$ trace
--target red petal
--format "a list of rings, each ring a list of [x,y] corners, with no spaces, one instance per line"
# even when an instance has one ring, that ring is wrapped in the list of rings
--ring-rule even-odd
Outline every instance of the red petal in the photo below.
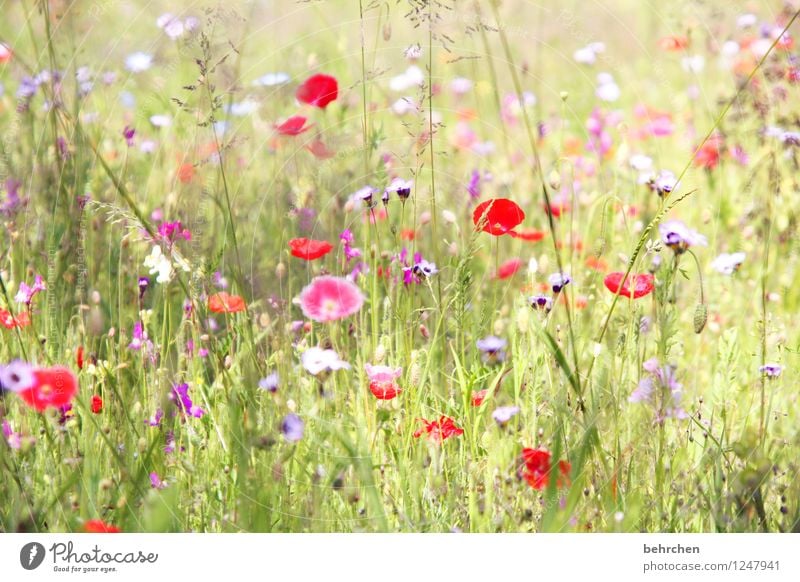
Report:
[[[328,104],[337,99],[338,95],[338,82],[334,77],[324,74],[315,74],[307,79],[304,83],[299,86],[296,92],[296,97],[298,101],[324,109]]]
[[[473,222],[476,227],[483,231],[496,236],[508,234],[525,219],[525,214],[519,206],[512,200],[501,198],[484,201],[476,207],[473,214]]]
[[[622,296],[635,299],[645,296],[652,292],[654,288],[654,276],[651,274],[639,274],[634,276],[632,287],[629,281],[623,281],[624,273],[620,272],[613,272],[606,276],[604,280],[604,285],[613,293],[618,293]]]
[[[330,252],[334,246],[326,241],[303,238],[297,238],[289,241],[292,256],[309,261],[318,259]]]
[[[282,135],[292,136],[296,136],[308,130],[313,125],[306,125],[307,118],[302,116],[294,116],[287,118],[283,123],[276,126],[278,133]]]
[[[226,292],[220,292],[209,297],[208,304],[209,310],[215,313],[234,313],[244,311],[246,307],[245,301],[242,297],[235,295],[231,295]]]

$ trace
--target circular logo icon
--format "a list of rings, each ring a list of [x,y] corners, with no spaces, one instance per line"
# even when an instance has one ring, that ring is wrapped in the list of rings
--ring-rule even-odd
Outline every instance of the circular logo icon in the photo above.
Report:
[[[46,554],[44,546],[37,542],[30,542],[23,546],[20,552],[20,563],[25,570],[33,570],[39,567],[42,563]]]

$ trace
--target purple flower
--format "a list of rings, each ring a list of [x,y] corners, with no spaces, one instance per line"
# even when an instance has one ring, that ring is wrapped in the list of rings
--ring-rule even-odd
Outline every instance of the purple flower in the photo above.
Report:
[[[479,340],[475,343],[477,347],[482,353],[483,362],[492,364],[502,362],[505,360],[506,353],[504,351],[507,345],[507,340],[494,336],[488,336]]]
[[[561,292],[562,289],[572,281],[571,277],[567,274],[563,273],[555,273],[548,276],[548,281],[552,288],[553,293],[557,294]]]
[[[369,208],[373,207],[373,197],[377,192],[377,190],[371,186],[365,186],[360,189],[354,193],[352,197],[356,200],[360,200]]]
[[[128,146],[130,147],[134,145],[135,129],[129,126],[125,126],[123,130],[122,134],[125,139]]]
[[[520,408],[516,406],[502,406],[504,407],[499,407],[493,411],[492,418],[501,426],[506,424],[516,415],[520,412]]]
[[[688,228],[682,221],[676,220],[670,220],[659,225],[659,231],[665,244],[674,250],[676,254],[680,254],[684,252],[689,248],[693,246],[707,246],[707,241],[705,237],[697,232]]]
[[[10,178],[5,181],[6,199],[7,200],[0,205],[0,213],[6,216],[11,216],[27,205],[28,201],[28,197],[22,198],[19,195],[19,189],[22,183],[12,178]]]
[[[149,340],[146,332],[144,331],[142,321],[137,321],[134,325],[131,342],[127,345],[128,349],[136,351],[140,350]]]
[[[156,427],[160,426],[164,414],[162,409],[158,408],[153,415],[149,419],[145,421],[145,424],[151,427]]]
[[[4,366],[0,366],[0,390],[18,393],[29,388],[34,384],[33,367],[29,364],[20,360],[15,360]]]
[[[221,272],[218,271],[214,273],[213,278],[214,283],[218,288],[223,289],[227,289],[229,286],[228,280],[223,276]]]
[[[178,385],[174,385],[168,397],[171,400],[177,404],[184,415],[197,418],[201,418],[206,412],[198,406],[194,405],[188,393],[189,389],[189,385],[186,382]]]
[[[297,442],[303,438],[304,432],[304,423],[300,417],[292,413],[288,413],[284,418],[281,424],[281,431],[285,439],[289,442]]]
[[[661,170],[657,176],[654,176],[648,181],[648,187],[662,197],[670,193],[677,188],[679,184],[674,173],[668,170]]]
[[[480,189],[481,177],[480,173],[477,169],[473,170],[466,188],[470,196],[470,198],[474,200],[480,197],[481,193]]]
[[[759,367],[759,372],[769,377],[775,378],[780,376],[783,368],[778,364],[773,363],[769,363]]]
[[[164,481],[162,481],[156,472],[151,472],[149,476],[150,478],[151,487],[154,489],[163,489],[167,487],[167,483]]]
[[[36,294],[46,289],[46,285],[41,275],[36,275],[34,283],[32,287],[30,287],[24,282],[20,283],[19,289],[15,297],[15,301],[18,303],[23,303],[29,306]]]
[[[168,242],[174,242],[176,238],[180,237],[186,240],[191,240],[191,233],[186,227],[185,229],[180,221],[175,221],[173,222],[165,222],[160,225],[158,229],[159,235]]]
[[[8,421],[4,419],[2,423],[2,433],[4,437],[10,448],[14,450],[18,450],[21,448],[22,440],[22,435],[14,431]]]
[[[535,295],[528,298],[529,304],[530,302],[532,308],[539,310],[543,310],[548,312],[552,309],[553,301],[550,297],[543,295]]]
[[[731,275],[736,272],[744,261],[746,257],[745,253],[741,252],[740,252],[730,254],[726,253],[721,254],[711,262],[711,267],[720,273],[726,275]]]
[[[420,258],[420,259],[416,261],[413,267],[414,274],[415,274],[423,278],[429,278],[438,273],[438,269],[435,263]]]
[[[150,279],[143,276],[138,278],[139,299],[141,302],[150,283]]]
[[[689,416],[681,406],[682,392],[682,385],[677,380],[675,374],[676,368],[669,364],[661,366],[657,358],[651,358],[643,363],[643,368],[649,375],[641,380],[636,388],[628,399],[632,403],[650,403],[657,407],[656,421],[662,425],[665,418],[687,419]],[[661,398],[656,397],[660,394]]]
[[[400,178],[395,178],[384,191],[388,202],[388,195],[391,193],[396,193],[400,200],[404,202],[409,198],[413,184],[413,182],[409,180],[404,180]]]
[[[277,372],[272,372],[264,378],[259,381],[258,386],[261,389],[271,393],[276,393],[279,383],[279,376]]]
[[[360,250],[352,246],[354,242],[354,235],[350,229],[345,229],[340,235],[339,237],[344,249],[344,254],[347,262],[353,259],[361,257],[362,254]]]

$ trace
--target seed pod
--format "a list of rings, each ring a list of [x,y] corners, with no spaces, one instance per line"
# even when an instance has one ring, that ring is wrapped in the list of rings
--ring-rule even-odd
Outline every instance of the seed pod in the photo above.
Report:
[[[706,324],[708,316],[708,310],[705,304],[700,303],[696,307],[693,320],[694,326],[694,330],[696,334],[700,334],[703,330]]]

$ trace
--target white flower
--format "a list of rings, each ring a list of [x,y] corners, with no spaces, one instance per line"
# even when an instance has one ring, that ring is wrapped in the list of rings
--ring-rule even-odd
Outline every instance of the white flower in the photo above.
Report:
[[[702,72],[704,68],[705,64],[705,59],[702,55],[686,56],[681,60],[682,66],[686,72],[698,74]]]
[[[621,95],[621,91],[611,75],[608,73],[600,73],[597,78],[598,84],[596,91],[596,96],[604,101],[611,102],[618,100]]]
[[[394,91],[404,91],[415,86],[420,86],[424,83],[425,77],[424,72],[418,67],[414,65],[408,67],[406,71],[402,74],[394,77],[390,80],[390,89]]]
[[[311,347],[302,354],[302,364],[306,371],[315,376],[326,371],[334,371],[342,369],[349,369],[350,365],[346,362],[342,361],[334,350],[330,349],[324,349],[317,347]]]
[[[652,169],[653,163],[652,158],[642,154],[635,154],[630,157],[629,162],[630,166],[634,169],[638,171],[643,172],[648,171]]]
[[[250,99],[246,99],[237,103],[233,103],[230,108],[231,115],[240,117],[249,115],[257,111],[259,106],[258,102],[254,100]]]
[[[450,85],[451,91],[457,95],[463,95],[467,93],[472,89],[473,85],[472,80],[463,77],[459,77],[452,80]]]
[[[744,261],[746,256],[744,252],[731,253],[733,254],[723,253],[721,254],[712,261],[711,267],[720,273],[726,275],[730,275],[737,271],[738,269]]]
[[[402,97],[394,102],[391,108],[393,113],[399,116],[402,116],[414,111],[417,110],[417,106],[414,101],[411,97]]]
[[[139,73],[148,70],[151,66],[153,57],[147,53],[141,52],[135,52],[127,57],[125,61],[125,65],[128,70],[133,73]]]
[[[144,259],[144,267],[149,269],[149,274],[158,274],[156,281],[160,283],[167,283],[171,279],[173,272],[173,268],[171,262],[168,257],[164,255],[160,246],[157,245],[153,247],[150,255]]]
[[[405,49],[404,54],[405,58],[410,61],[414,61],[422,57],[422,49],[419,44],[415,44],[410,46]]]
[[[165,114],[160,114],[158,115],[154,115],[150,117],[150,122],[156,127],[162,128],[163,127],[169,127],[172,122],[171,117]]]
[[[269,73],[255,80],[252,84],[255,86],[268,87],[289,83],[290,77],[286,72],[277,72],[275,73]]]
[[[573,57],[577,63],[592,65],[596,63],[597,55],[605,51],[605,44],[597,41],[575,51]]]
[[[755,25],[758,21],[757,16],[751,13],[746,13],[741,15],[737,19],[737,27],[742,28],[748,28]]]

